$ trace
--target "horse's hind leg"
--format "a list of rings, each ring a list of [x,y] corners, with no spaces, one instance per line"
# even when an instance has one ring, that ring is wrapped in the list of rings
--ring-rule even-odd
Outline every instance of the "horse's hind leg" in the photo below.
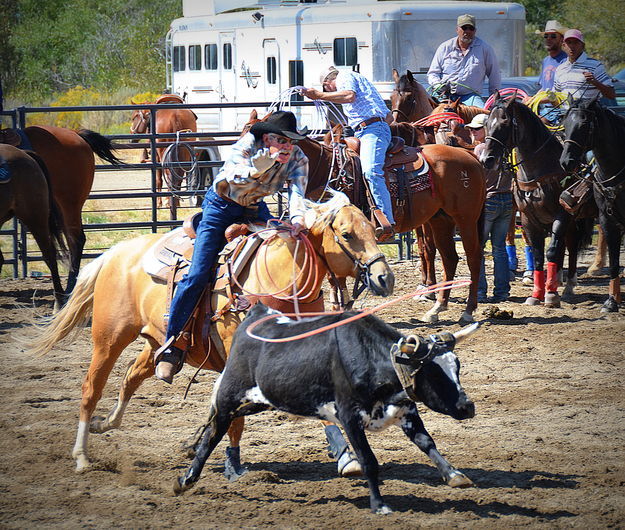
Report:
[[[606,219],[602,219],[602,224],[607,243],[608,251],[610,280],[609,289],[609,294],[608,298],[601,308],[601,312],[618,312],[619,305],[621,301],[620,276],[619,274],[620,266],[620,251],[623,235],[617,226]]]
[[[421,286],[426,287],[436,283],[436,272],[435,268],[436,250],[431,226],[425,224],[415,228],[416,236],[419,252],[421,268]],[[436,293],[429,293],[420,296],[419,299],[426,301],[436,299]]]
[[[606,265],[607,243],[604,232],[600,225],[598,227],[598,235],[597,248],[594,260],[588,269],[587,272],[589,275],[596,276],[601,274],[601,271]]]
[[[154,351],[158,348],[158,344],[146,340],[143,350],[132,364],[128,368],[124,376],[117,403],[106,417],[98,416],[93,416],[90,421],[90,427],[89,429],[91,433],[103,433],[109,430],[119,428],[122,422],[124,412],[131,398],[144,380],[153,375],[155,370],[153,358],[154,358]]]
[[[103,389],[114,365],[122,352],[138,336],[138,331],[131,329],[123,329],[119,331],[112,329],[102,329],[94,324],[92,328],[94,347],[91,362],[86,376],[82,386],[82,395],[80,407],[79,422],[76,440],[72,453],[76,461],[76,472],[86,471],[90,466],[87,447],[90,428],[90,421],[96,406],[102,395]]]

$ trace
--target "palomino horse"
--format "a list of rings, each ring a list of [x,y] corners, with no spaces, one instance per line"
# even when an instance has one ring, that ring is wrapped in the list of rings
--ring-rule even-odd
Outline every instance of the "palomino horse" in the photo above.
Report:
[[[556,137],[552,135],[540,119],[530,108],[513,98],[505,100],[497,94],[486,125],[489,134],[486,138],[486,147],[482,155],[482,161],[487,168],[494,168],[509,156],[513,148],[517,148],[518,168],[513,191],[514,198],[521,215],[522,225],[531,243],[534,257],[534,291],[525,304],[536,305],[544,301],[545,307],[560,307],[560,297],[558,293],[558,273],[562,268],[566,248],[569,252],[567,283],[563,295],[571,295],[577,282],[577,254],[579,249],[589,244],[592,233],[592,218],[580,218],[578,223],[560,204],[559,198],[563,189],[560,182],[566,175],[559,163],[563,148]],[[547,261],[547,279],[543,270],[545,255],[545,239],[551,231],[552,238],[546,253]]]
[[[57,264],[58,250],[65,251],[64,230],[62,215],[52,196],[48,172],[41,158],[33,152],[26,152],[10,145],[0,144],[0,170],[11,180],[0,182],[0,225],[15,216],[26,225],[40,248],[43,258],[51,273],[55,298],[55,310],[59,310],[65,299]],[[4,262],[4,258],[0,249],[0,271]]]
[[[33,149],[43,160],[49,172],[52,194],[61,211],[68,237],[70,264],[66,293],[70,293],[76,282],[86,238],[84,233],[81,213],[92,187],[95,169],[94,153],[111,164],[120,164],[120,160],[112,153],[113,145],[110,140],[95,132],[88,130],[75,131],[64,128],[48,126],[30,126],[23,130]]]
[[[625,230],[625,118],[598,104],[597,97],[590,100],[575,103],[569,100],[570,107],[563,121],[566,135],[565,145],[560,160],[563,168],[570,171],[580,164],[583,156],[590,148],[593,152],[600,170],[595,174],[594,194],[599,210],[599,221],[604,233],[608,249],[610,280],[609,295],[601,310],[603,312],[617,312],[621,298],[619,268],[621,244]]]
[[[151,111],[147,109],[134,110],[131,119],[131,134],[142,134],[149,133],[153,130],[155,134],[160,134],[182,132],[197,132],[197,117],[190,109],[169,109],[167,103],[184,103],[180,96],[167,94],[158,98],[155,104],[163,104],[163,109],[156,110],[155,125],[153,129],[151,125]],[[173,142],[171,148],[161,147],[156,149],[157,160],[163,166],[173,166],[165,169],[159,168],[156,172],[156,191],[160,193],[162,189],[164,176],[169,190],[174,192],[180,189],[182,181],[186,175],[187,171],[176,165],[190,162],[192,153],[188,149],[182,148],[176,137],[168,138],[157,138],[156,143]],[[178,198],[170,198],[170,211],[172,219],[176,219],[178,202]],[[157,204],[162,204],[160,197]]]
[[[84,380],[77,437],[73,452],[78,472],[88,468],[87,442],[89,432],[101,433],[120,426],[123,414],[133,394],[144,380],[154,374],[154,352],[164,340],[166,330],[163,319],[165,312],[167,285],[156,281],[143,270],[142,261],[147,251],[161,236],[154,234],[119,243],[82,270],[75,290],[65,307],[59,312],[32,345],[33,353],[45,353],[61,340],[75,332],[91,317],[92,321],[93,354],[89,370]],[[291,293],[307,286],[307,293],[299,300],[304,303],[318,299],[324,275],[329,270],[338,276],[354,276],[364,271],[369,287],[378,294],[389,295],[395,278],[375,242],[373,226],[358,209],[352,206],[344,195],[336,194],[329,202],[320,205],[306,201],[305,223],[309,230],[309,240],[314,250],[312,257],[302,251],[296,240],[285,235],[270,239],[238,276],[237,280],[244,293]],[[212,293],[212,307],[216,310],[208,344],[204,344],[202,330],[205,318],[210,318],[212,313],[197,319],[193,332],[192,346],[185,361],[193,366],[219,371],[223,369],[234,332],[244,316],[242,311],[226,310],[231,300],[220,291]],[[123,350],[140,335],[145,338],[145,347],[125,375],[117,404],[106,418],[92,416],[113,367]],[[242,421],[232,425],[230,432],[231,448],[236,448],[237,458],[229,464],[239,469],[238,448],[243,426]],[[226,451],[230,459],[232,451]]]

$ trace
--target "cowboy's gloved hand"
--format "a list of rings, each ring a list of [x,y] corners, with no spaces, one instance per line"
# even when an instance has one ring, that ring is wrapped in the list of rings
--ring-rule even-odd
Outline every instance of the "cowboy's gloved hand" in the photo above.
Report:
[[[292,226],[291,231],[290,230],[292,236],[296,237],[301,233],[306,231],[306,227],[298,222],[293,222]]]
[[[280,153],[278,151],[273,155],[270,154],[269,148],[263,148],[256,153],[251,159],[251,161],[256,171],[252,171],[252,176],[257,174],[261,174],[265,172],[273,166]]]

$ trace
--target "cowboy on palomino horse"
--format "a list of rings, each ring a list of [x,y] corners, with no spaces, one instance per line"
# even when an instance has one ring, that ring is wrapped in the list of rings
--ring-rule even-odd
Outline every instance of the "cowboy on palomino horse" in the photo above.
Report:
[[[355,135],[360,141],[360,157],[363,173],[370,189],[370,193],[376,206],[374,216],[379,225],[375,232],[380,242],[393,237],[395,224],[390,194],[386,185],[383,168],[385,161],[385,155],[391,140],[391,133],[389,125],[393,120],[384,101],[372,83],[358,72],[348,71],[338,71],[333,65],[321,72],[320,79],[323,91],[312,88],[302,88],[302,94],[312,100],[319,100],[341,104],[349,125],[355,130]]]
[[[295,117],[292,112],[280,111],[273,114],[265,121],[254,124],[248,133],[235,143],[229,158],[225,163],[205,197],[201,219],[197,228],[193,260],[188,273],[179,283],[171,304],[165,345],[156,352],[156,377],[168,383],[172,382],[174,375],[180,371],[184,362],[184,352],[176,343],[190,318],[205,288],[210,282],[210,274],[219,252],[223,246],[224,234],[228,225],[245,220],[267,222],[272,216],[262,198],[281,190],[285,182],[289,181],[289,212],[294,235],[299,234],[303,228],[302,204],[308,179],[308,159],[295,143],[306,138],[307,131],[298,131]]]

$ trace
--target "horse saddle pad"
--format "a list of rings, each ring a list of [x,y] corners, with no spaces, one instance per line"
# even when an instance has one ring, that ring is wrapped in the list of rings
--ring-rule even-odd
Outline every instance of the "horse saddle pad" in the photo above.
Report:
[[[419,148],[405,146],[400,150],[393,153],[388,153],[386,159],[384,167],[384,171],[386,182],[393,200],[400,202],[405,201],[409,195],[423,191],[431,188],[431,180],[429,172],[429,165]]]
[[[164,282],[168,282],[170,275],[174,274],[173,282],[177,283],[188,270],[192,260],[195,239],[190,237],[185,231],[183,227],[179,227],[166,234],[147,250],[142,263],[145,272],[157,280]],[[263,240],[260,234],[251,233],[247,235],[242,235],[231,241],[221,250],[219,263],[231,262],[231,269],[235,274],[242,270]]]
[[[11,178],[11,174],[10,169],[8,165],[9,164],[5,162],[0,164],[0,184],[2,184],[10,182]]]

